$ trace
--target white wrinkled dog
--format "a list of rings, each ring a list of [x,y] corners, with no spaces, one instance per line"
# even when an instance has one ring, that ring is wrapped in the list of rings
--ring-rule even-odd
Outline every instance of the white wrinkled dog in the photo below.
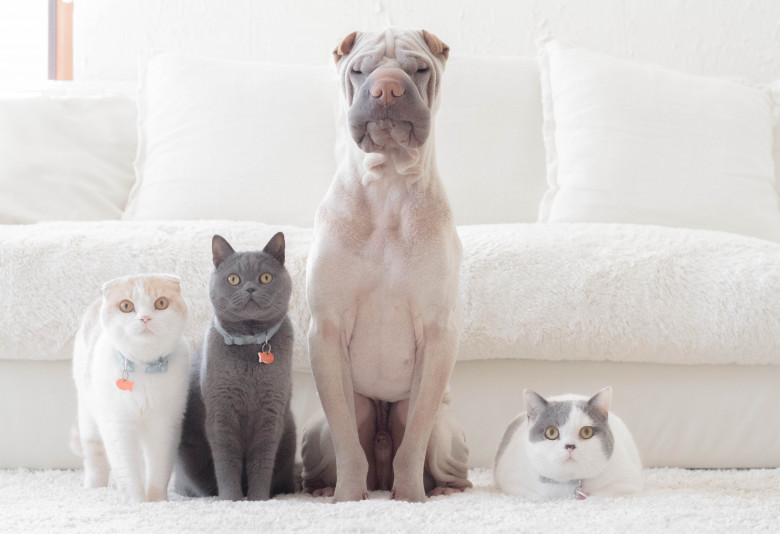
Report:
[[[451,416],[447,387],[457,354],[462,320],[458,292],[461,246],[436,164],[432,131],[444,65],[450,48],[426,31],[390,29],[371,33],[352,33],[334,50],[350,137],[346,154],[317,213],[314,238],[307,270],[307,299],[312,315],[309,336],[310,359],[326,419],[314,420],[303,432],[304,489],[316,495],[335,495],[335,501],[362,500],[369,490],[391,489],[395,500],[423,501],[427,490],[436,496],[469,487],[466,464],[468,453],[463,432]]]

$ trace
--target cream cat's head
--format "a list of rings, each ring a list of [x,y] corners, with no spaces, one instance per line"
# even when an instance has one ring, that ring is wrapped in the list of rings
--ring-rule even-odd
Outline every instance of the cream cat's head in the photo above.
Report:
[[[107,282],[102,289],[103,298],[100,314],[100,318],[103,329],[107,332],[115,347],[124,355],[137,361],[151,361],[172,351],[183,332],[187,314],[187,307],[181,295],[180,280],[177,276],[152,274],[121,277]]]
[[[529,424],[527,452],[530,463],[542,476],[560,482],[564,482],[595,477],[604,470],[612,455],[614,447],[614,438],[608,422],[608,416],[612,395],[612,389],[608,387],[601,390],[589,398],[576,396],[558,397],[548,400],[531,390],[524,390],[525,405]]]

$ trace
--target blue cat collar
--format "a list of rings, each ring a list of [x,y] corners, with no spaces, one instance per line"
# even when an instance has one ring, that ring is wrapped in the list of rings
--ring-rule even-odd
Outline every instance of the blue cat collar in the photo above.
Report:
[[[145,373],[150,374],[163,373],[167,372],[170,354],[168,355],[162,356],[151,362],[146,363]],[[123,355],[120,351],[116,350],[116,354],[119,361],[122,366],[124,372],[130,373],[135,371],[136,362],[134,362]]]
[[[281,327],[284,320],[279,322],[267,330],[256,335],[250,335],[230,334],[221,325],[216,317],[214,317],[213,324],[215,328],[222,336],[226,345],[240,345],[263,344],[274,336]]]
[[[550,484],[576,485],[581,485],[583,481],[580,479],[576,479],[563,482],[550,478],[546,477],[542,475],[539,475],[539,480],[541,483]]]

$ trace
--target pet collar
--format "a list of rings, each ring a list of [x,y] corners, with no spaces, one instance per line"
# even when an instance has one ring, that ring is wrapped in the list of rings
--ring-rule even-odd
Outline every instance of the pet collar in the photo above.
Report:
[[[563,482],[558,481],[554,479],[549,478],[539,474],[539,482],[546,484],[554,484],[569,485],[573,486],[573,493],[572,498],[577,499],[583,499],[587,498],[587,494],[583,491],[583,479],[576,479]]]
[[[261,332],[256,335],[250,335],[230,334],[224,329],[215,316],[214,319],[214,327],[222,336],[227,345],[237,345],[266,344],[280,328],[284,320],[284,319],[265,331]]]
[[[148,374],[163,373],[167,372],[168,368],[169,355],[162,356],[151,362],[146,363],[145,372]],[[130,373],[135,372],[136,363],[126,357],[120,352],[116,350],[117,357],[124,371]]]

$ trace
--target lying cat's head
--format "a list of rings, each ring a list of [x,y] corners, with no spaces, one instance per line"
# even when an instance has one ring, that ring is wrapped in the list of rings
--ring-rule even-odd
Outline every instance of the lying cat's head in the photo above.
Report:
[[[292,287],[291,279],[284,265],[285,257],[285,242],[283,232],[274,235],[262,251],[236,252],[226,240],[219,235],[215,235],[212,240],[212,249],[214,266],[209,285],[209,295],[217,318],[225,325],[240,326],[235,323],[260,323],[261,328],[280,321],[287,313]]]
[[[547,400],[533,391],[524,390],[525,405],[529,424],[527,452],[531,464],[542,476],[561,482],[573,480],[592,478],[603,471],[612,455],[614,447],[614,439],[608,423],[608,414],[612,396],[612,389],[608,387],[601,390],[589,398],[577,396],[559,397]]]
[[[150,361],[170,353],[178,342],[185,326],[187,314],[187,307],[182,297],[179,278],[175,276],[151,274],[121,277],[107,282],[102,289],[103,300],[100,312],[101,325],[112,341],[116,349],[129,358],[139,361]]]

